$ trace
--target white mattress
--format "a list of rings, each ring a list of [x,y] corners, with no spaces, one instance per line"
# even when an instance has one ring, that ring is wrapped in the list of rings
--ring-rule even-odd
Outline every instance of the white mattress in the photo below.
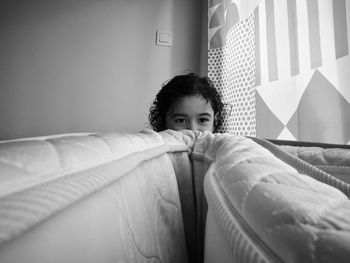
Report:
[[[187,152],[187,145],[175,141],[164,141],[160,135],[146,130],[145,132],[136,134],[110,133],[35,139],[2,143],[0,147],[0,194],[0,262],[128,262],[158,260],[165,262],[187,262],[187,255],[181,208],[175,173],[169,154]]]

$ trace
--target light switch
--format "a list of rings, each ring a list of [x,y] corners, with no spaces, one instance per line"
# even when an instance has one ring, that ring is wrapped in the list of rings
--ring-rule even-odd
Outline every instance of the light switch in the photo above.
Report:
[[[157,30],[156,33],[156,45],[165,46],[172,46],[172,32],[166,31],[161,31]]]

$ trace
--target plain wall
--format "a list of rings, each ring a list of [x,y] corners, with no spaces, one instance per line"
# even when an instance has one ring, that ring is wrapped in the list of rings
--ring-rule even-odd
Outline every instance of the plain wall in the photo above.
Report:
[[[201,21],[201,43],[200,64],[200,71],[199,75],[204,76],[208,76],[208,4],[209,6],[208,0],[202,0],[202,5],[201,10],[202,8]]]
[[[136,132],[146,127],[149,107],[162,83],[170,78],[187,70],[200,73],[201,39],[202,0],[36,0],[3,0],[0,5],[0,139],[5,139],[74,132],[117,131]],[[155,45],[156,30],[173,31],[173,47],[167,47]]]

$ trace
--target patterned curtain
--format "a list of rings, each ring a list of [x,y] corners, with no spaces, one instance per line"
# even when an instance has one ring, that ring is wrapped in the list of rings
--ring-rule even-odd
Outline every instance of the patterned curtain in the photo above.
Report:
[[[350,58],[349,54],[350,42],[350,0],[243,0],[239,1],[209,0],[209,9],[208,76],[212,78],[223,95],[226,103],[232,106],[232,111],[228,110],[223,132],[230,132],[258,137],[336,143],[350,143]]]

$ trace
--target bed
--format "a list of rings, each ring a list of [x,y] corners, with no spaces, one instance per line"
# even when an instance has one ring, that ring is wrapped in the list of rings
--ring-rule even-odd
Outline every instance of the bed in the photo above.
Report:
[[[0,262],[229,262],[346,262],[350,256],[350,204],[349,200],[350,150],[345,147],[318,147],[307,145],[290,145],[257,138],[251,138],[229,134],[217,134],[188,131],[177,132],[169,130],[158,133],[148,130],[137,133],[84,133],[52,135],[0,142]]]

